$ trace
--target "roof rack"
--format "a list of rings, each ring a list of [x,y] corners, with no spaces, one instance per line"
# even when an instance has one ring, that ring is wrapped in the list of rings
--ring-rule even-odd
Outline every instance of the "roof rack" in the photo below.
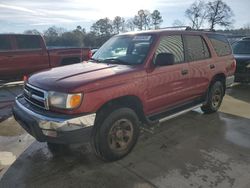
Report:
[[[211,32],[215,32],[215,30],[213,29],[194,29],[189,26],[174,26],[172,27],[167,27],[161,28],[159,29],[163,29],[166,30],[164,29],[175,30],[179,30],[194,31],[202,31]]]
[[[215,29],[198,29],[194,30],[196,29],[192,29],[190,30],[200,31],[213,32],[215,32]]]
[[[164,29],[173,30],[188,30],[192,28],[189,26],[174,26],[172,27],[167,27],[161,28],[159,29],[163,29],[166,30]]]

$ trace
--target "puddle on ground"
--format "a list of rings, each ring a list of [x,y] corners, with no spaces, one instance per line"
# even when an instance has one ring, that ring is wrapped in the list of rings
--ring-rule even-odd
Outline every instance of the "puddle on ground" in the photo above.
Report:
[[[5,151],[0,151],[0,165],[6,166],[11,164],[16,160],[16,156],[14,155],[13,154],[13,153]]]
[[[5,120],[0,123],[0,136],[17,136],[23,134],[25,132],[23,128],[17,123],[13,117],[13,116]]]
[[[225,139],[233,143],[242,147],[250,148],[250,119],[244,118],[240,118],[240,121],[239,118],[237,116],[233,116],[225,114],[224,114],[220,117],[225,121],[226,127]]]

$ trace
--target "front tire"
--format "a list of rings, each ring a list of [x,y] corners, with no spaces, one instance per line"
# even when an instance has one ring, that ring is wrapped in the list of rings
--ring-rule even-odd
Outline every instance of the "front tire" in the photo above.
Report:
[[[119,108],[115,109],[108,114],[100,118],[96,125],[96,130],[93,136],[94,138],[94,148],[99,157],[106,161],[113,161],[118,160],[122,158],[128,154],[133,148],[137,141],[139,134],[139,122],[138,118],[136,114],[132,109],[128,108]]]
[[[201,109],[203,112],[207,114],[216,112],[218,110],[221,105],[224,95],[224,87],[222,82],[220,81],[215,81],[211,86],[208,92],[208,96],[206,104],[201,107]]]

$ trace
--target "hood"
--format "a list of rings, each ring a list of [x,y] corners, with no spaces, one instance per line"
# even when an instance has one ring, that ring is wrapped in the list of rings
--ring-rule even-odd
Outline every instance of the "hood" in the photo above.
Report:
[[[50,69],[46,71],[39,72],[33,75],[28,79],[28,83],[39,88],[46,90],[52,90],[64,92],[72,91],[87,84],[91,82],[109,77],[126,72],[134,70],[135,68],[131,66],[123,65],[108,64],[98,63],[93,63],[89,62],[87,63],[81,63],[60,67]]]

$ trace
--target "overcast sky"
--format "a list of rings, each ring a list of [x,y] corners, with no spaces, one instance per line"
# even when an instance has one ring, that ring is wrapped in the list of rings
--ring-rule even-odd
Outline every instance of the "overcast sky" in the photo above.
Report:
[[[93,22],[101,18],[108,17],[112,19],[116,16],[121,16],[126,18],[133,17],[139,9],[146,9],[150,11],[157,9],[161,12],[164,21],[161,26],[164,27],[171,26],[175,19],[178,19],[187,24],[189,23],[184,14],[185,11],[195,0],[145,0],[141,1],[135,0],[123,0],[125,1],[114,0],[57,0],[0,0],[0,33],[6,33],[13,32],[18,33],[30,29],[36,29],[40,31],[44,31],[49,27],[54,25],[59,27],[63,27],[69,30],[76,28],[77,25],[80,25],[88,30]],[[235,15],[234,19],[235,21],[234,28],[242,27],[248,24],[250,25],[250,0],[224,0],[232,9]]]

